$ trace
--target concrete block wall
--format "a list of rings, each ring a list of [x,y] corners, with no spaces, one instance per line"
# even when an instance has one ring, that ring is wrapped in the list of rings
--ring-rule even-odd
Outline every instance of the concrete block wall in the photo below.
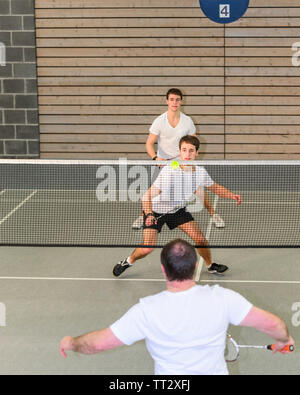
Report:
[[[40,153],[39,140],[37,85],[36,56],[35,20],[34,15],[34,0],[0,0],[0,49],[1,53],[0,72],[0,158],[38,158]]]

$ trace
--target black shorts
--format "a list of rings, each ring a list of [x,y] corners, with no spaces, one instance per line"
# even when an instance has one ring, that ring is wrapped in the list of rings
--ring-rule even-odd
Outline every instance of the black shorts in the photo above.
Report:
[[[157,223],[150,226],[145,226],[145,220],[146,218],[145,213],[143,213],[144,221],[143,229],[154,229],[158,231],[159,234],[164,224],[167,224],[168,228],[171,230],[185,223],[193,221],[194,219],[190,212],[186,211],[186,208],[181,208],[183,209],[180,209],[174,213],[166,214],[159,219],[158,219]],[[158,217],[163,214],[161,214],[154,212],[153,213],[156,219]]]

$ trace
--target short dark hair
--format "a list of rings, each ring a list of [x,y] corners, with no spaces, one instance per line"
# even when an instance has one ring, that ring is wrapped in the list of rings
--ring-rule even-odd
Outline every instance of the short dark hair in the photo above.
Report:
[[[179,142],[179,150],[181,147],[182,143],[184,143],[184,142],[195,146],[197,152],[199,149],[200,143],[199,139],[195,136],[190,135],[186,135],[181,138]]]
[[[170,88],[166,94],[166,98],[168,99],[170,94],[174,94],[175,95],[180,96],[180,97],[182,101],[183,96],[182,92],[177,88],[171,88],[171,90]]]
[[[181,281],[193,279],[194,274],[197,261],[197,254],[194,247],[186,241],[178,238],[172,241],[165,245],[161,252],[161,262],[164,268],[166,276],[169,281]]]

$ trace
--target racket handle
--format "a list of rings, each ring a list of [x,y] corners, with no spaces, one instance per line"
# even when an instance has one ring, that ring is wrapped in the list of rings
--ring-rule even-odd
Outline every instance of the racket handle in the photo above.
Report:
[[[294,346],[292,345],[286,345],[285,347],[280,350],[281,351],[293,352],[294,350]],[[273,344],[269,345],[267,347],[268,350],[273,350],[275,349],[275,345]]]

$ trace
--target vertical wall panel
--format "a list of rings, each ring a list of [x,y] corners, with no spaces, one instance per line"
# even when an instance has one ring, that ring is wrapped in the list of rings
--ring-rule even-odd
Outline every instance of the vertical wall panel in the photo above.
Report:
[[[226,27],[225,32],[225,72],[226,78],[225,107],[226,114],[225,121],[225,159],[300,159],[300,67],[295,67],[292,63],[292,57],[295,53],[292,49],[293,44],[297,42],[300,48],[300,1],[251,0],[251,5],[244,18]]]

